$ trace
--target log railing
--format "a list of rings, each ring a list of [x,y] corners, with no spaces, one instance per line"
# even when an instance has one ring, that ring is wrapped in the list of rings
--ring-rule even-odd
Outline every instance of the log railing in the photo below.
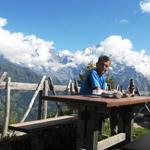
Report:
[[[54,86],[51,78],[49,77],[43,76],[39,84],[37,83],[27,83],[15,82],[11,82],[11,77],[7,76],[7,72],[5,72],[1,75],[0,80],[0,89],[4,90],[6,91],[5,100],[5,108],[4,121],[3,128],[2,137],[4,137],[7,135],[9,122],[10,117],[10,113],[11,95],[11,91],[14,90],[20,90],[35,91],[35,93],[34,93],[27,109],[22,119],[21,118],[21,122],[24,122],[28,115],[34,103],[37,96],[39,95],[39,99],[38,114],[38,119],[41,119],[42,117],[42,103],[43,105],[43,118],[47,118],[47,110],[48,106],[47,105],[47,101],[44,101],[44,105],[42,102],[41,97],[44,95],[48,95],[48,91],[51,91],[54,96],[57,93],[54,91],[62,92],[67,91],[71,94],[77,92],[78,86],[76,89],[76,82],[69,81],[68,85],[56,85]],[[56,104],[58,108],[58,111],[60,111],[59,104]],[[3,80],[7,79],[6,80],[6,81]]]

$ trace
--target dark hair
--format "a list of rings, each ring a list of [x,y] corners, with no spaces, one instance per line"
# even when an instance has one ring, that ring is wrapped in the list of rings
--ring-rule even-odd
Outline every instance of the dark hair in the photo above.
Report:
[[[101,55],[98,60],[98,64],[100,62],[105,62],[110,61],[110,58],[109,57],[105,55]]]

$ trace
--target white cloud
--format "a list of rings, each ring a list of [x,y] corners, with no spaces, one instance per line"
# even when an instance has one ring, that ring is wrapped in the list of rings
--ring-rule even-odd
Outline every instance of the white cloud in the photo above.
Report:
[[[141,0],[139,4],[142,11],[142,12],[146,13],[150,13],[150,0],[142,0],[142,2]]]
[[[7,23],[7,19],[0,17],[0,27],[2,27],[6,25]]]
[[[53,51],[54,49],[53,45],[54,45],[53,41],[46,41],[33,35],[27,35],[27,36],[20,32],[14,33],[11,32],[0,27],[0,55],[1,55],[11,61],[19,64],[23,64],[29,67],[33,67],[37,66],[37,68],[40,68],[45,67],[46,71],[49,67],[50,68],[54,70],[62,69],[65,67],[78,67],[78,65],[83,64],[87,64],[92,61],[95,63],[100,55],[103,54],[109,55],[113,59],[118,62],[122,64],[125,64],[129,66],[134,66],[136,70],[144,74],[145,75],[150,77],[150,56],[145,55],[145,50],[141,50],[140,52],[133,50],[133,46],[131,41],[129,39],[125,39],[118,35],[114,35],[110,36],[102,41],[96,46],[88,47],[82,51],[80,51],[72,52],[68,50],[64,50],[57,53]],[[60,63],[62,58],[68,58],[65,60],[67,60],[64,64]],[[3,27],[5,24],[7,23],[3,23]]]
[[[126,24],[130,22],[126,19],[122,19],[118,22],[121,23],[123,23]]]
[[[51,55],[51,50],[55,49],[54,48],[53,45],[53,41],[46,41],[37,37],[34,35],[27,35],[27,36],[22,33],[18,32],[16,33],[12,33],[9,31],[2,28],[0,28],[0,55],[1,55],[13,62],[20,64],[24,64],[28,66],[33,66],[37,65],[44,66],[48,65],[48,60],[50,59]],[[3,18],[0,21],[1,26],[6,24],[7,20]],[[4,21],[1,21],[2,20]]]
[[[141,52],[136,52],[138,51],[133,50],[133,47],[131,41],[128,39],[123,39],[121,36],[115,35],[109,37],[100,43],[101,45],[100,49],[103,50],[103,54],[104,53],[111,56],[113,59],[120,63],[125,64],[129,66],[134,66],[137,71],[140,72],[146,76],[149,76],[150,78],[150,56],[148,56],[145,54],[145,50],[141,50]]]
[[[68,56],[72,56],[73,54],[68,50],[63,50],[59,52],[59,56],[61,57]]]
[[[92,61],[93,61],[95,64],[98,59],[99,56],[103,54],[108,55],[110,56],[112,60],[114,60],[119,63],[124,65],[135,67],[135,69],[143,74],[148,77],[150,77],[150,56],[148,56],[145,54],[145,50],[141,50],[140,52],[133,50],[133,46],[131,41],[128,39],[123,39],[121,36],[117,35],[112,35],[105,39],[104,41],[100,42],[99,46],[95,46],[86,48],[84,51],[78,51],[74,53],[73,53],[71,57],[74,57],[73,62],[74,63],[78,65],[83,63],[86,64],[87,64]],[[66,65],[68,65],[67,63]]]

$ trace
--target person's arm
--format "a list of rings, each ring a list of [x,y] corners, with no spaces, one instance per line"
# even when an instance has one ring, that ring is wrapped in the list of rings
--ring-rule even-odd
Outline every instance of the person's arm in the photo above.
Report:
[[[89,78],[91,83],[91,86],[93,90],[93,93],[98,94],[107,93],[107,91],[103,89],[101,89],[101,85],[100,84],[104,85],[102,84],[104,83],[100,83],[99,80],[99,75],[96,74],[98,73],[94,70],[91,70],[89,74]],[[104,82],[103,79],[102,82]]]
[[[94,90],[97,90],[97,93],[103,94],[104,93],[108,93],[108,91],[104,90],[99,87],[95,87]]]

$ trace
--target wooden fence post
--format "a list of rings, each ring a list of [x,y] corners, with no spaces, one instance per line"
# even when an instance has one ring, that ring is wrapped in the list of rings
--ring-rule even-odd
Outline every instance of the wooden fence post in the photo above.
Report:
[[[72,81],[70,85],[70,91],[71,95],[74,95],[75,91],[74,86],[74,82]]]
[[[40,82],[31,100],[29,106],[22,119],[21,122],[24,122],[28,115],[31,109],[36,98],[38,94],[41,89],[41,87],[42,87],[44,82],[46,78],[46,76],[43,76],[43,77]]]
[[[5,110],[4,125],[3,130],[2,137],[5,137],[7,134],[9,121],[10,115],[10,96],[11,88],[10,87],[11,79],[12,78],[8,77],[6,85],[6,90],[5,105]]]
[[[42,109],[43,111],[42,106],[42,102],[43,90],[40,90],[39,93],[39,97],[38,110],[38,114],[37,118],[38,120],[42,119]]]
[[[7,72],[5,72],[1,75],[0,79],[0,83],[5,80],[5,79],[7,76]]]
[[[48,118],[47,117],[48,103],[48,101],[44,101],[44,108],[43,106],[44,110],[43,109],[44,114],[42,115],[44,115],[44,119]],[[44,94],[43,92],[44,96],[46,96],[48,95],[48,80],[45,80],[44,85]]]
[[[71,79],[70,79],[67,85],[66,92],[67,90],[67,94],[70,94],[71,90],[70,89],[72,81]]]
[[[74,82],[74,87],[76,95],[77,94],[79,94],[78,83],[78,81],[76,79]]]
[[[50,91],[54,94],[52,95],[56,95],[56,91],[55,91],[53,82],[52,81],[51,77],[48,78],[49,84],[48,83]],[[56,117],[60,115],[61,117],[63,114],[63,112],[61,106],[59,102],[56,102],[57,110],[57,112],[55,116]]]

